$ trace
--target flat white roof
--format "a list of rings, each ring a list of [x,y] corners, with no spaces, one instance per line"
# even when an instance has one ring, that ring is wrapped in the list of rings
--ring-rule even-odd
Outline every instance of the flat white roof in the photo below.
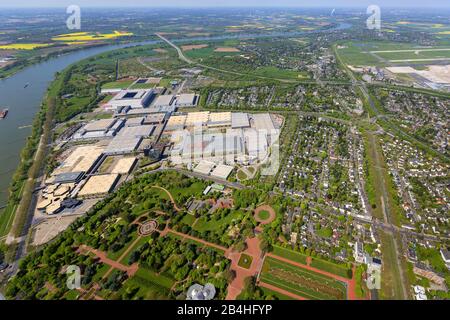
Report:
[[[207,175],[211,172],[215,165],[214,163],[208,161],[202,160],[201,160],[197,166],[193,169],[193,171],[198,173]]]
[[[223,179],[227,179],[233,170],[233,167],[231,166],[220,164],[212,171],[211,176],[212,176]]]

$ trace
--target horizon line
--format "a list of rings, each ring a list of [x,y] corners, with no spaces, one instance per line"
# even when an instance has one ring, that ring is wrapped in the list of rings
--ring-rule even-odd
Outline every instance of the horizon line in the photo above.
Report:
[[[233,6],[221,5],[182,6],[178,5],[171,6],[163,5],[134,5],[130,6],[124,5],[114,5],[110,6],[108,5],[99,4],[95,5],[83,5],[79,7],[88,8],[129,8],[133,8],[140,9],[138,8],[161,9],[215,9],[213,8],[222,9],[224,8],[229,9],[265,9],[269,8],[276,9],[300,9],[305,8],[312,9],[316,8],[318,9],[327,8],[334,9],[332,8],[351,9],[364,9],[368,6],[362,5],[355,5],[351,6],[345,5],[337,5],[333,6],[327,5],[299,5],[295,6],[291,5],[287,6],[273,5],[245,6],[231,5]],[[445,8],[450,10],[450,6],[442,5],[425,6],[421,5],[410,5],[406,6],[390,5],[380,5],[381,8],[386,8],[407,10],[411,8],[418,9],[418,8],[425,9],[441,9]],[[66,8],[69,6],[63,5],[48,5],[38,6],[18,5],[0,5],[0,8],[19,9],[57,9]]]

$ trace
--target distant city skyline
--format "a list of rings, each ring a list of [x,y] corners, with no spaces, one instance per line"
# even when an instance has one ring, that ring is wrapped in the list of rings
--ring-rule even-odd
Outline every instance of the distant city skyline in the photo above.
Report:
[[[315,2],[300,0],[280,0],[276,1],[270,0],[217,0],[213,1],[209,0],[172,0],[169,2],[150,0],[130,0],[126,1],[120,0],[17,0],[13,2],[0,3],[0,7],[65,7],[73,4],[86,7],[139,7],[143,6],[152,7],[245,7],[303,7],[307,8],[318,7],[366,7],[372,4],[378,5],[381,7],[400,7],[404,8],[415,7],[445,7],[450,9],[449,0],[429,0],[425,3],[421,0],[333,0],[322,0]]]

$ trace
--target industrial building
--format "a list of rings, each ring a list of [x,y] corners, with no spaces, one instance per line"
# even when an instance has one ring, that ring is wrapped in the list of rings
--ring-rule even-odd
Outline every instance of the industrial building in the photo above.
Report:
[[[231,132],[226,134],[209,132],[205,133],[201,132],[190,134],[188,132],[184,132],[175,138],[173,137],[174,146],[172,150],[172,161],[184,163],[196,162],[203,159],[217,164],[224,163],[234,164],[239,159],[245,156],[245,152],[243,136],[240,132]]]
[[[104,151],[105,156],[106,155],[118,155],[129,154],[135,152],[138,148],[141,142],[142,142],[142,138],[131,137],[127,136],[119,135],[112,139],[112,140],[109,144]]]
[[[276,129],[273,122],[271,117],[270,114],[266,113],[261,113],[257,114],[254,114],[251,116],[253,124],[252,127],[259,131],[264,131],[264,130],[269,133]]]
[[[249,128],[250,126],[249,118],[247,113],[232,113],[231,125],[233,129],[242,128]]]
[[[134,118],[129,118],[126,120],[125,127],[134,127],[143,125],[144,117],[132,117]]]
[[[173,105],[175,101],[175,96],[173,95],[160,95],[156,100],[153,106],[151,106],[155,108],[164,107],[169,107]]]
[[[155,126],[151,125],[140,125],[138,126],[132,126],[123,128],[118,134],[117,136],[119,137],[140,138],[144,138],[148,137],[152,134],[155,129]]]
[[[213,169],[215,165],[213,162],[205,161],[206,160],[201,160],[197,166],[193,169],[194,172],[206,175],[210,175],[209,174]]]
[[[52,183],[58,184],[61,183],[79,183],[83,177],[84,176],[84,172],[69,172],[67,173],[62,173],[54,175],[53,178]]]
[[[209,120],[207,124],[208,127],[227,127],[231,126],[232,113],[230,112],[219,112],[215,113],[210,113],[209,118]]]
[[[166,130],[168,131],[181,130],[184,128],[186,121],[187,116],[185,115],[176,115],[170,117],[166,125]]]
[[[104,147],[101,147],[93,145],[88,145],[84,146],[80,146],[75,148],[71,153],[53,173],[52,175],[55,176],[62,173],[68,173],[89,172],[95,165],[101,156],[104,151]]]
[[[242,113],[220,112],[216,113],[202,112],[195,112],[184,115],[172,116],[169,120],[165,130],[171,131],[176,129],[180,130],[186,127],[187,131],[177,134],[172,134],[173,147],[171,153],[173,163],[195,163],[201,160],[206,160],[218,164],[226,164],[233,165],[236,163],[242,163],[246,164],[257,161],[263,161],[269,154],[269,150],[271,134],[278,131],[275,126],[269,114],[264,114],[250,115],[246,113]],[[195,124],[201,124],[201,130],[192,130]],[[222,131],[226,128],[226,132]]]
[[[105,108],[109,110],[116,110],[121,107],[129,107],[132,109],[138,109],[145,108],[150,105],[154,98],[155,98],[156,94],[153,89],[147,90],[142,89],[140,90],[122,90],[115,96],[106,104],[105,103]]]
[[[175,103],[177,107],[194,107],[197,105],[198,101],[198,95],[191,93],[193,94],[181,94],[177,96]]]
[[[176,108],[175,106],[157,107],[152,106],[148,108],[144,108],[134,109],[128,106],[124,107],[120,107],[115,111],[114,116],[117,117],[123,118],[124,117],[145,116],[159,113],[170,114],[174,112]]]
[[[209,116],[210,112],[206,111],[204,112],[191,112],[187,114],[186,121],[185,125],[188,127],[197,126],[203,126],[207,124],[209,119]]]
[[[143,122],[144,125],[155,125],[163,123],[166,118],[166,114],[164,113],[153,113],[155,114],[150,114],[145,116]]]
[[[123,127],[124,121],[120,119],[103,119],[99,120],[95,120],[88,123],[82,127],[77,131],[75,133],[72,137],[73,140],[87,140],[92,139],[111,138]]]
[[[64,209],[71,191],[75,189],[75,183],[59,184],[60,183],[48,186],[43,190],[42,194],[42,198],[37,204],[36,209],[49,215],[53,215],[58,213]]]
[[[111,171],[111,173],[116,174],[126,174],[130,173],[137,161],[137,157],[128,157],[124,158],[120,158],[114,165]]]
[[[222,164],[218,164],[215,169],[211,172],[211,176],[226,180],[233,170],[235,168],[232,166],[224,165]]]
[[[119,179],[120,175],[118,174],[108,174],[104,175],[98,175],[89,177],[89,178],[78,193],[78,196],[82,198],[99,197],[107,194],[113,190],[117,183]]]

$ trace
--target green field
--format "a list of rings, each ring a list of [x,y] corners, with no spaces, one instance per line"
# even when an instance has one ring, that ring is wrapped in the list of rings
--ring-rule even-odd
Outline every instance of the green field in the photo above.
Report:
[[[303,254],[293,251],[293,250],[274,245],[273,248],[273,254],[293,261],[296,262],[301,263],[306,265],[307,263],[307,256]]]
[[[334,263],[319,259],[315,258],[313,258],[311,263],[310,265],[315,268],[332,273],[339,276],[351,279],[352,277],[352,273],[351,269],[347,268],[346,266],[340,265]]]
[[[168,299],[170,293],[170,289],[175,282],[174,280],[162,275],[156,273],[148,269],[140,268],[134,276],[125,282],[121,291],[122,294],[126,294],[130,292],[136,291],[133,296],[142,299]]]
[[[219,229],[222,225],[229,225],[232,221],[233,219],[237,219],[242,214],[238,211],[233,211],[222,219],[218,220],[207,220],[206,216],[199,218],[193,229],[199,232],[212,231]]]
[[[137,83],[135,84],[131,86],[130,85],[130,89],[151,89],[155,87],[155,84],[149,83]]]
[[[346,299],[346,285],[343,283],[326,276],[304,269],[300,268],[278,260],[269,257],[265,259],[260,279],[262,281],[302,297],[313,300],[342,300]]]
[[[134,81],[130,81],[119,81],[111,82],[107,83],[102,86],[102,89],[125,89],[129,87]]]

